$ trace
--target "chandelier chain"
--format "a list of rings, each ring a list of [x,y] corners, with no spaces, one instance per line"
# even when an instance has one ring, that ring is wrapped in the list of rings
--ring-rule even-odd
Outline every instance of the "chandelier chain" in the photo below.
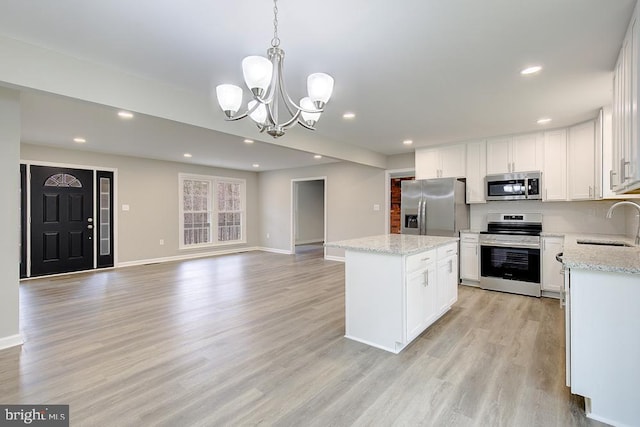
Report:
[[[274,0],[274,5],[273,10],[274,14],[274,18],[273,22],[274,26],[274,34],[273,38],[271,42],[272,47],[279,47],[280,43],[280,40],[278,36],[278,13],[277,0]]]

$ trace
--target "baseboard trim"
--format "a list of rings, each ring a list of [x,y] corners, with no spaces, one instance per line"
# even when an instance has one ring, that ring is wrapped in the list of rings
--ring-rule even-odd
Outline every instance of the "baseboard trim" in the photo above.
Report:
[[[294,253],[289,250],[286,250],[274,248],[263,247],[259,247],[255,249],[258,250],[271,253],[282,254],[287,255],[291,255]]]
[[[296,240],[295,245],[304,245],[318,243],[324,243],[324,242],[323,238],[316,238],[314,239],[310,239],[297,241]]]
[[[215,251],[203,252],[166,257],[139,260],[124,262],[118,262],[117,268],[136,266],[148,264],[163,263],[165,262],[178,261],[223,255],[233,254],[258,250],[261,250],[256,247],[241,247],[243,248],[238,248]]]
[[[343,262],[344,264],[345,260],[345,257],[333,256],[329,255],[325,255],[324,259],[327,260],[332,261]]]
[[[20,334],[15,334],[17,335],[13,335],[5,337],[0,338],[0,350],[16,346],[22,345],[24,342]]]

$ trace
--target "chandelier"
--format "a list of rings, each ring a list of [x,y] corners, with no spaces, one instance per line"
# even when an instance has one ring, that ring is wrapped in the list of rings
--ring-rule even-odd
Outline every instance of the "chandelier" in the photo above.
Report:
[[[236,116],[242,104],[243,92],[239,86],[228,84],[221,84],[216,87],[216,92],[218,103],[226,115],[225,120],[239,120],[247,116],[255,122],[261,132],[265,132],[275,138],[284,135],[285,131],[297,123],[310,130],[315,130],[315,126],[325,106],[332,94],[334,82],[332,77],[324,73],[315,73],[308,76],[307,81],[308,96],[301,99],[298,104],[293,101],[287,92],[284,81],[283,65],[285,52],[279,47],[280,41],[278,34],[278,16],[277,0],[274,0],[273,14],[274,34],[271,42],[271,46],[267,51],[267,58],[260,56],[247,56],[242,62],[243,75],[246,84],[250,90],[253,99],[248,102],[246,112]],[[286,109],[284,122],[279,122],[282,105]]]

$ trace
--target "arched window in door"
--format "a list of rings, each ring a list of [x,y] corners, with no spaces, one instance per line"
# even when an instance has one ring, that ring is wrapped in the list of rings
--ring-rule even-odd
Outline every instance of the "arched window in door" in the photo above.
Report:
[[[63,173],[59,173],[50,176],[45,182],[44,187],[69,187],[82,188],[82,183],[74,176],[70,174]]]

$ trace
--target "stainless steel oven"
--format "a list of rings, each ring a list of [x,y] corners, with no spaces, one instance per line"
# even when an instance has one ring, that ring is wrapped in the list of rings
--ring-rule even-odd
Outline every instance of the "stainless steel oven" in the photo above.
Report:
[[[541,297],[541,289],[540,234],[542,227],[542,216],[538,214],[496,214],[490,213],[487,218],[488,222],[488,230],[480,234],[480,286],[486,289]]]

